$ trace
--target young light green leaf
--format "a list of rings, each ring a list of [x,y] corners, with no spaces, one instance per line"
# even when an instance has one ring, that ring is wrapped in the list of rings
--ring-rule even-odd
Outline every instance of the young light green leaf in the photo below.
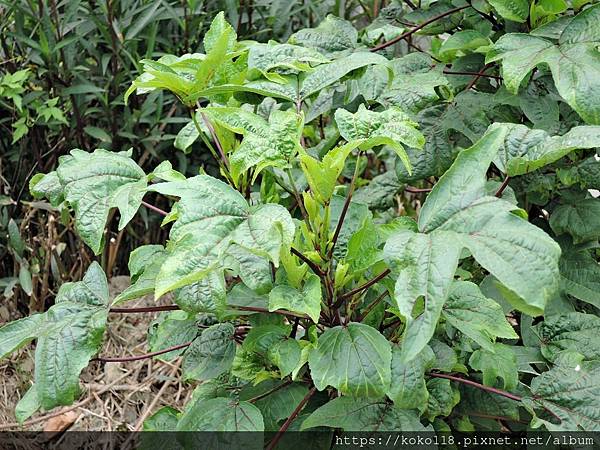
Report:
[[[311,274],[304,280],[304,285],[300,290],[286,284],[276,285],[271,291],[269,295],[269,311],[274,311],[278,309],[282,309],[298,313],[306,314],[316,323],[318,323],[321,310],[321,300],[322,296],[321,287],[321,280],[317,275]]]
[[[338,109],[335,113],[335,120],[342,137],[348,141],[357,140],[362,140],[360,148],[364,150],[380,145],[388,145],[396,152],[410,173],[410,162],[402,144],[415,148],[422,148],[425,142],[425,138],[417,129],[417,124],[399,108],[392,107],[382,112],[369,111],[361,104],[355,114],[343,109]]]
[[[265,167],[286,167],[300,149],[300,137],[302,130],[302,117],[292,111],[282,111],[276,110],[271,113],[268,123],[261,116],[236,108],[209,107],[201,110],[210,118],[226,128],[245,137],[240,145],[230,157],[231,167],[231,174],[235,181],[248,169],[253,168],[253,181]]]
[[[155,295],[159,297],[167,292],[201,280],[210,273],[228,268],[238,273],[247,285],[253,288],[266,288],[271,284],[268,259],[278,266],[281,247],[289,246],[295,232],[295,226],[287,210],[280,205],[268,204],[250,207],[241,195],[223,182],[206,175],[200,175],[181,182],[158,183],[150,189],[166,194],[180,197],[177,207],[177,219],[170,231],[171,241],[167,248],[168,255],[160,270],[156,280]]]

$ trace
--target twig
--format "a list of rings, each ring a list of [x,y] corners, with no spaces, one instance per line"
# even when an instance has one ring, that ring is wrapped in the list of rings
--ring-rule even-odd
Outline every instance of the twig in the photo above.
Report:
[[[291,246],[290,252],[296,256],[308,265],[314,273],[320,276],[324,274],[320,267],[299,251]]]
[[[107,363],[120,362],[127,362],[140,360],[150,358],[173,351],[188,347],[192,344],[192,341],[174,346],[161,350],[141,355],[132,356],[128,357],[120,357],[110,358],[98,357],[91,360],[93,361],[98,361]]]
[[[279,310],[269,311],[268,309],[259,307],[244,306],[232,305],[228,305],[230,308],[235,309],[242,311],[246,311],[266,313],[273,313],[282,315],[286,316],[303,318],[310,319],[309,315],[289,311]]]
[[[217,136],[214,128],[204,113],[201,113],[201,116],[213,139],[222,159],[224,163],[226,168],[230,167],[229,161],[225,153],[220,141]],[[198,105],[199,109],[201,107]]]
[[[432,191],[432,188],[416,188],[411,186],[407,186],[403,189],[407,192],[414,193],[427,193]]]
[[[359,153],[356,160],[355,165],[356,163],[354,172],[342,210],[331,241],[331,245],[328,251],[327,255],[328,259],[331,259],[345,219],[345,217],[349,208],[355,187],[356,180],[358,176],[360,165],[360,153]]]
[[[316,387],[310,388],[310,390],[297,406],[295,409],[278,431],[265,450],[273,450],[277,445],[279,441],[300,412],[316,391]]]
[[[381,294],[374,300],[363,310],[361,314],[356,320],[357,322],[361,322],[372,310],[375,306],[389,294],[390,293],[386,290]]]
[[[291,384],[292,384],[292,380],[286,380],[286,381],[280,384],[261,394],[246,401],[253,403],[272,394],[273,393]]]
[[[496,197],[501,197],[508,184],[510,180],[510,176],[506,176],[504,180],[498,190],[496,191],[495,196]]]
[[[179,368],[182,362],[181,358],[173,367],[169,375],[169,379],[167,379],[158,392],[150,404],[143,413],[138,420],[135,426],[133,431],[140,431],[146,418],[148,417],[160,399],[166,390],[171,384],[173,380],[172,379],[175,375]],[[136,436],[132,435],[125,444],[122,448],[128,448],[127,445],[128,442]]]
[[[488,74],[484,74],[476,72],[462,71],[453,71],[445,69],[443,71],[444,74],[454,75],[473,76],[478,76],[486,78],[492,78],[498,80],[503,80],[502,76]]]
[[[485,73],[485,71],[492,67],[493,63],[488,63],[480,70],[467,86],[464,90],[465,91],[469,91]]]
[[[442,378],[461,383],[472,386],[485,391],[496,394],[515,401],[522,401],[522,397],[503,390],[481,384],[471,380],[456,376],[433,372],[428,375],[436,378]]]
[[[367,289],[385,277],[390,274],[391,270],[386,268],[384,271],[375,277],[361,285],[341,295],[338,299],[338,301],[334,307],[339,307],[343,302],[345,300],[362,291]]]
[[[163,216],[167,216],[168,214],[167,212],[147,202],[143,201],[140,203],[147,208]]]
[[[383,49],[388,47],[408,37],[432,23],[438,20],[447,16],[468,8],[472,5],[462,5],[464,6],[457,7],[440,14],[430,19],[400,35],[369,50],[372,52],[376,52]]]
[[[61,415],[79,408],[89,403],[96,398],[89,396],[87,398],[65,409],[33,419],[23,422],[22,424],[17,422],[4,424],[0,425],[0,430],[8,430],[12,428],[27,427],[37,424]],[[131,374],[131,371],[128,371],[116,379],[97,392],[98,395],[102,395],[108,391],[119,382]]]
[[[156,312],[177,310],[182,309],[177,305],[167,305],[165,306],[148,307],[128,308],[110,308],[109,313],[137,313]]]

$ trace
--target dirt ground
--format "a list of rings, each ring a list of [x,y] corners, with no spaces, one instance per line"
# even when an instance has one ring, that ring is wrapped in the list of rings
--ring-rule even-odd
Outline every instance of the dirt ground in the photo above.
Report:
[[[165,405],[181,409],[191,394],[193,387],[179,383],[179,359],[169,362],[150,359],[123,363],[104,363],[93,361],[82,373],[81,379],[84,393],[74,405],[43,412],[38,412],[21,427],[16,422],[14,413],[15,405],[30,386],[33,376],[33,364],[34,346],[30,345],[0,362],[0,430],[61,431],[66,429],[84,431],[127,431],[140,429],[144,419]],[[110,357],[140,355],[148,352],[146,340],[148,326],[158,313],[143,313],[139,314],[110,314],[101,355]],[[111,298],[126,288],[129,282],[128,277],[114,277],[110,280]],[[127,307],[152,306],[171,303],[170,298],[163,298],[157,303],[150,297],[127,303]],[[5,305],[0,308],[0,324],[15,318],[7,317],[10,305]]]

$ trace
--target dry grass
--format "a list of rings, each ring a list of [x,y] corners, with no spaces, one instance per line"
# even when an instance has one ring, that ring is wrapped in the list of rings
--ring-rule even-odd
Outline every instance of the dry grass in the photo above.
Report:
[[[179,370],[180,360],[168,362],[150,359],[121,363],[109,363],[93,362],[82,372],[81,381],[85,392],[76,404],[77,408],[67,407],[39,413],[33,416],[24,428],[9,426],[15,422],[14,410],[16,404],[29,387],[33,376],[33,346],[30,345],[0,363],[0,378],[2,382],[0,390],[0,430],[7,428],[13,430],[22,429],[34,431],[70,425],[69,430],[104,431],[126,431],[140,428],[144,418],[149,416],[162,406],[167,405],[180,409],[193,389],[180,383]],[[148,326],[157,314],[146,313],[142,314],[110,314],[104,346],[101,352],[102,356],[121,356],[138,355],[147,352],[146,338]],[[127,285],[128,277],[114,277],[110,283],[112,296],[122,291]],[[129,303],[128,307],[158,305],[152,298],[145,298]],[[5,305],[0,312],[0,324],[14,317],[6,317],[11,305]],[[161,299],[160,304],[169,304],[171,299]]]

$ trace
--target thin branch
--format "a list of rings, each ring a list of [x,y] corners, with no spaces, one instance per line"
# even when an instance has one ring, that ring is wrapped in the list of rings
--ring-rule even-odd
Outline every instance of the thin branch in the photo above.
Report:
[[[439,373],[432,373],[434,372],[428,374],[429,376],[437,378],[442,378],[461,383],[492,393],[508,398],[515,401],[521,401],[522,397],[512,393],[492,387],[481,384],[471,380],[456,376]]]
[[[167,212],[147,202],[143,201],[140,203],[147,208],[163,216],[167,216],[168,214]]]
[[[307,257],[299,251],[293,247],[292,246],[290,250],[292,254],[293,254],[308,265],[314,273],[320,276],[324,275],[322,269]]]
[[[328,259],[331,259],[336,244],[348,210],[351,202],[352,197],[355,187],[356,180],[358,176],[360,165],[360,153],[359,153],[356,160],[355,164],[355,168],[354,172],[342,210],[332,238],[331,245],[328,251],[327,255]]]
[[[464,5],[459,7],[451,9],[432,18],[415,27],[400,35],[369,50],[372,52],[376,52],[383,49],[388,47],[410,36],[430,24],[447,16],[468,8],[472,5]]]
[[[469,91],[485,73],[486,70],[493,66],[493,63],[488,63],[480,70],[467,86],[464,90]]]
[[[300,412],[316,391],[316,387],[313,387],[300,402],[292,413],[284,423],[269,444],[265,450],[273,450],[277,445],[279,441],[287,430],[291,424],[296,418]]]
[[[272,394],[273,393],[291,384],[292,384],[292,380],[288,380],[284,382],[259,395],[248,400],[246,400],[250,403],[253,403]]]
[[[445,69],[443,71],[444,74],[454,75],[471,76],[478,76],[486,78],[492,78],[498,80],[503,80],[503,77],[496,75],[477,73],[479,72],[459,71],[453,71]]]
[[[186,343],[167,348],[162,350],[141,355],[126,357],[121,357],[109,358],[99,357],[91,359],[94,361],[98,361],[107,363],[120,362],[127,362],[141,360],[150,358],[173,351],[188,347],[192,344],[192,341]]]
[[[410,186],[405,186],[404,191],[412,193],[427,193],[432,191],[432,188],[417,188]]]
[[[343,302],[345,300],[353,296],[358,293],[367,289],[382,279],[389,275],[391,271],[390,269],[387,269],[375,277],[361,285],[345,293],[339,297],[334,307],[339,307]]]
[[[361,314],[356,320],[357,322],[361,322],[372,310],[378,303],[386,297],[389,293],[386,289],[382,294],[381,294],[375,299],[363,310]]]
[[[110,308],[109,313],[121,313],[125,314],[130,313],[141,313],[152,312],[169,311],[182,309],[177,305],[167,305],[165,306],[146,307],[130,308]]]
[[[208,119],[205,114],[201,112],[201,116],[212,137],[212,138],[215,143],[226,168],[230,167],[229,161],[224,151],[220,141],[217,135],[213,126]]]
[[[504,180],[498,190],[496,191],[495,196],[496,197],[501,197],[508,184],[510,180],[510,176],[506,176]]]
[[[309,315],[282,310],[278,310],[270,311],[268,309],[259,307],[246,306],[232,305],[228,305],[230,308],[242,311],[247,311],[265,313],[271,313],[278,314],[286,316],[303,318],[306,319],[310,319]]]

